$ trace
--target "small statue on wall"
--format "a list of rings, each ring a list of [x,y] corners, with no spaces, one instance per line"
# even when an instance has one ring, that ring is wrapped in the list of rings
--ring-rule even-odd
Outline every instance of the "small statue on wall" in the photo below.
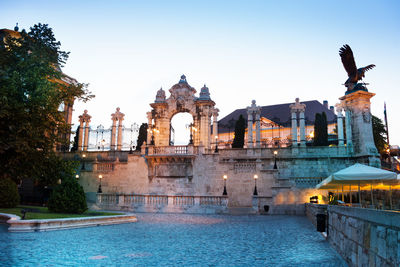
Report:
[[[365,72],[375,67],[375,65],[371,64],[361,68],[357,69],[352,50],[349,45],[345,44],[344,46],[340,48],[339,53],[342,62],[345,69],[348,74],[348,78],[344,84],[347,88],[346,94],[354,91],[361,90],[368,91],[365,86],[365,83],[357,83],[365,77]]]

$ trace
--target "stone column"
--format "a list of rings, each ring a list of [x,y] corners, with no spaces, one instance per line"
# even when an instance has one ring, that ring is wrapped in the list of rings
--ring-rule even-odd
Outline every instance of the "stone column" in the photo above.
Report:
[[[338,145],[340,146],[344,146],[344,136],[343,125],[343,121],[342,108],[339,106],[337,106],[337,127],[338,141]]]
[[[122,126],[123,118],[121,117],[119,118],[118,131],[117,147],[117,151],[118,150],[120,151],[122,148],[122,128],[123,124]]]
[[[115,146],[116,132],[116,124],[117,120],[114,116],[112,119],[111,139],[110,142],[110,148],[111,150],[115,150]]]
[[[247,148],[253,148],[253,115],[251,110],[248,110],[248,127],[247,144]]]
[[[78,147],[78,151],[86,151],[88,147],[89,131],[89,125],[91,117],[88,113],[87,109],[86,111],[85,109],[83,114],[79,116],[80,126],[78,142],[79,142]],[[82,146],[82,140],[84,140],[83,148]],[[83,133],[85,134],[84,139],[83,137]],[[83,131],[84,129],[82,128],[85,128],[85,131]]]
[[[217,119],[219,110],[218,109],[214,109],[213,112],[213,139],[215,143],[215,146],[217,146],[218,138],[218,123]]]
[[[292,138],[293,146],[297,146],[298,145],[297,126],[297,112],[301,113],[300,114],[299,116],[300,118],[300,142],[302,146],[306,146],[305,137],[305,128],[304,113],[305,111],[306,105],[299,102],[299,98],[295,98],[295,103],[290,105],[289,107],[291,112],[292,126]]]
[[[88,119],[86,120],[85,131],[84,143],[83,150],[86,151],[87,151],[88,147],[89,135],[89,130],[90,126],[89,128],[90,119]]]
[[[217,120],[219,109],[214,109],[213,116],[213,132],[214,138],[215,140],[215,136],[218,136],[218,122]]]
[[[80,124],[79,130],[78,135],[79,133],[78,140],[78,151],[82,151],[83,149],[82,145],[83,137],[83,131],[84,123],[82,117],[83,116],[79,116]]]
[[[258,108],[255,113],[256,127],[256,148],[260,148],[261,147],[260,144],[260,115],[261,111],[260,108]]]
[[[349,152],[352,152],[353,143],[352,139],[352,135],[351,118],[351,112],[349,108],[346,108],[345,113],[346,132],[346,145],[348,149]]]
[[[304,147],[306,146],[305,131],[305,119],[304,110],[301,110],[299,114],[299,116],[300,122],[299,120],[300,128],[300,144],[303,148]]]
[[[293,146],[297,146],[298,142],[297,141],[297,113],[294,111],[293,110],[291,114],[292,126],[292,140]]]

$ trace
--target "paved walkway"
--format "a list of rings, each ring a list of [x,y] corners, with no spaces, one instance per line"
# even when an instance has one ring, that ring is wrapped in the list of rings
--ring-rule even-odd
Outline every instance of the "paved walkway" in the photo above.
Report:
[[[206,216],[200,215],[146,214],[137,213],[138,223],[96,227],[51,232],[31,233],[7,233],[5,227],[0,227],[0,258],[3,266],[56,265],[106,265],[151,266],[308,266],[345,266],[342,260],[305,217],[291,216]]]

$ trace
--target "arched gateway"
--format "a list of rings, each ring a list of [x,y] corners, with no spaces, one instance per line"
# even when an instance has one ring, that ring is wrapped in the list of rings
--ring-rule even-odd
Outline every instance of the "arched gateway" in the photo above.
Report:
[[[162,89],[158,90],[156,97],[155,102],[150,104],[152,110],[147,113],[149,129],[147,137],[147,142],[146,149],[142,149],[142,153],[144,153],[147,160],[148,168],[148,176],[151,181],[154,178],[177,178],[186,178],[191,180],[193,177],[193,162],[197,154],[204,153],[205,149],[210,149],[212,142],[212,135],[218,136],[218,131],[217,118],[219,110],[215,108],[215,102],[211,100],[209,90],[205,85],[201,89],[199,97],[195,96],[196,90],[188,84],[185,75],[182,75],[180,81],[171,87],[170,91],[170,97],[166,98],[165,91]],[[193,118],[193,122],[190,126],[191,136],[189,144],[182,146],[175,146],[171,145],[171,118],[178,113],[189,113]],[[213,123],[213,133],[211,133],[211,120]]]
[[[171,145],[171,119],[176,114],[186,112],[192,115],[193,119],[193,125],[189,128],[192,134],[191,143],[195,146],[203,146],[207,148],[211,147],[212,138],[211,131],[211,121],[213,121],[213,135],[217,137],[217,118],[219,110],[215,108],[215,102],[211,100],[209,90],[205,85],[201,89],[199,97],[195,96],[196,90],[188,84],[185,75],[182,75],[180,81],[171,87],[170,91],[170,97],[166,99],[165,91],[161,88],[157,93],[155,102],[151,104],[152,110],[147,113],[149,132],[147,139],[147,144],[157,147],[165,147]]]

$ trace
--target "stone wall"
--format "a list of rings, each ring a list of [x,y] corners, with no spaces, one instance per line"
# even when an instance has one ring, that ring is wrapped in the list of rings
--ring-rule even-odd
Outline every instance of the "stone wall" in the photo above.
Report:
[[[335,206],[328,206],[329,222],[329,241],[351,266],[400,266],[400,213],[387,211]]]
[[[139,153],[128,154],[128,152],[86,152],[85,167],[80,173],[79,181],[87,194],[89,201],[96,202],[96,193],[100,184],[99,175],[102,175],[102,193],[117,194],[177,195],[192,196],[221,196],[224,188],[223,174],[228,176],[226,184],[229,200],[229,207],[253,207],[253,193],[255,185],[254,174],[258,175],[257,184],[260,212],[264,210],[265,205],[270,206],[268,214],[305,214],[304,203],[308,202],[310,196],[323,194],[317,190],[313,189],[315,185],[332,173],[353,164],[355,160],[348,157],[344,148],[338,147],[310,148],[280,148],[276,157],[277,169],[274,169],[275,158],[273,153],[274,149],[222,149],[217,153],[207,149],[204,154],[197,150],[192,155],[170,155],[153,155],[151,159]],[[178,164],[190,172],[187,176],[180,175],[175,169]],[[165,171],[165,175],[159,174],[171,164],[174,172]],[[79,158],[79,154],[70,154],[69,157]]]
[[[306,204],[307,209],[306,214],[315,225],[316,219],[316,214],[327,209],[329,226],[329,231],[328,238],[329,242],[347,262],[351,266],[400,266],[400,213],[396,212],[349,207],[341,206]]]
[[[306,210],[305,212],[307,217],[312,223],[316,228],[317,226],[317,220],[316,215],[319,214],[327,214],[327,209],[328,205],[320,204],[316,204],[306,203]]]

